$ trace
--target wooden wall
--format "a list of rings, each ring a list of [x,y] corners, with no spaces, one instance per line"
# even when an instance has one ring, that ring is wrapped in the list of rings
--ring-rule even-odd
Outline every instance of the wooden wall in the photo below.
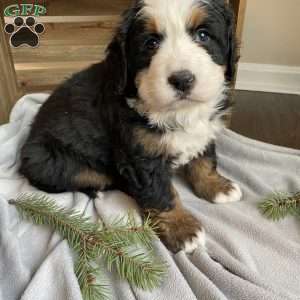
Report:
[[[0,18],[0,124],[8,121],[9,112],[15,101],[19,96],[17,84],[17,80],[13,64],[11,53],[7,42],[7,38],[4,32],[4,24],[3,19]],[[1,4],[0,7],[1,10]]]
[[[36,1],[36,3],[43,4],[47,9],[47,15],[36,19],[45,25],[45,30],[40,39],[40,44],[37,48],[23,47],[11,49],[19,86],[23,93],[27,93],[41,91],[50,90],[60,82],[75,72],[103,58],[104,50],[112,35],[115,27],[119,20],[119,15],[129,4],[132,0],[118,0],[84,1],[76,0],[68,1],[54,0],[48,1]],[[11,22],[12,18],[5,17],[5,22]],[[4,6],[13,2],[5,0]]]

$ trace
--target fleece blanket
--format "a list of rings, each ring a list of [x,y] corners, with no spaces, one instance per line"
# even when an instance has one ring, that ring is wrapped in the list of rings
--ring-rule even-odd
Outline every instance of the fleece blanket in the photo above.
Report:
[[[182,180],[174,177],[174,182],[186,208],[204,223],[207,234],[207,249],[199,248],[191,256],[179,251],[175,256],[168,252],[162,243],[156,242],[157,253],[169,264],[168,274],[159,288],[150,293],[138,289],[124,281],[119,280],[115,274],[104,273],[112,287],[112,299],[129,300],[137,299],[142,300],[193,300],[197,299],[212,300],[265,300],[300,300],[300,220],[290,217],[276,223],[267,220],[258,212],[257,205],[264,196],[275,190],[294,192],[300,189],[300,151],[278,147],[251,140],[226,130],[219,136],[217,146],[220,172],[240,184],[243,191],[243,198],[240,202],[221,205],[212,204],[196,197]],[[0,127],[0,300],[82,300],[80,290],[74,273],[72,254],[66,242],[48,228],[37,226],[20,219],[14,207],[10,206],[7,201],[22,192],[36,191],[27,181],[18,174],[18,161],[19,151],[27,135],[32,121],[41,104],[48,98],[47,94],[32,94],[24,97],[17,103],[12,112],[9,123]],[[101,218],[104,222],[115,216],[126,213],[128,209],[135,208],[134,200],[117,191],[100,194],[95,204],[82,193],[67,193],[50,195],[60,205],[80,211],[94,219]]]

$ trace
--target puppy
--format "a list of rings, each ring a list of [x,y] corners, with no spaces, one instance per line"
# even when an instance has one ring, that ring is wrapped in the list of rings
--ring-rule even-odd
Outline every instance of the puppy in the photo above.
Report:
[[[217,204],[240,200],[241,192],[237,185],[218,174],[215,147],[216,134],[224,127],[224,117],[230,106],[228,92],[234,77],[237,59],[234,30],[233,13],[224,0],[141,0],[136,2],[124,14],[121,24],[107,49],[106,60],[76,74],[57,88],[41,108],[34,121],[28,138],[22,150],[20,171],[36,187],[47,192],[82,191],[94,197],[96,191],[112,188],[119,189],[131,195],[137,202],[143,213],[151,216],[158,225],[158,233],[165,244],[173,253],[182,250],[190,253],[200,244],[205,244],[204,231],[200,222],[184,209],[171,180],[173,172],[181,167],[195,194]]]

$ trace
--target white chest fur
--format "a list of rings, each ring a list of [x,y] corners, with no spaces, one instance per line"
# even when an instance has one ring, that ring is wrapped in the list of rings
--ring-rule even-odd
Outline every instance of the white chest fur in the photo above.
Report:
[[[173,163],[175,168],[187,164],[191,160],[195,158],[199,155],[203,154],[207,146],[210,142],[216,138],[216,133],[224,126],[220,120],[209,121],[205,121],[199,120],[195,123],[186,128],[179,129],[174,131],[170,131],[164,134],[161,139],[161,143],[165,145],[170,155],[175,157]]]
[[[174,157],[173,164],[174,168],[182,166],[186,164],[193,159],[204,153],[208,145],[216,138],[216,134],[224,127],[221,114],[216,114],[217,110],[217,103],[223,99],[223,95],[221,92],[220,98],[213,101],[191,105],[184,106],[183,108],[173,111],[151,113],[147,115],[150,123],[151,124],[163,129],[167,131],[160,138],[158,148],[166,151],[168,156]],[[128,106],[139,110],[136,99],[127,99]],[[210,120],[212,115],[216,115],[214,119]]]

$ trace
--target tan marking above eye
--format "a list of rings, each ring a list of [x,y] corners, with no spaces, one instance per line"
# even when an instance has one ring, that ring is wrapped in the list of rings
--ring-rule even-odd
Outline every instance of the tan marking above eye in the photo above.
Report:
[[[190,16],[189,16],[187,21],[187,25],[189,29],[195,29],[201,25],[207,16],[207,13],[204,7],[196,6],[192,9]]]
[[[156,19],[152,17],[148,17],[145,19],[145,23],[146,31],[148,31],[150,33],[159,33],[159,27],[157,21],[158,20],[154,20]]]

